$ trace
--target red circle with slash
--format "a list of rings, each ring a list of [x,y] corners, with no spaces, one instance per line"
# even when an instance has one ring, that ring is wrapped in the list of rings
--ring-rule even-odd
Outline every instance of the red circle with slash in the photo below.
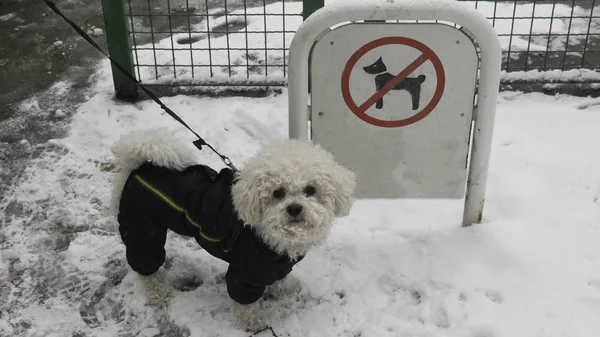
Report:
[[[406,126],[417,122],[429,115],[433,109],[437,106],[442,97],[445,85],[445,73],[440,59],[429,47],[418,41],[404,37],[385,37],[368,43],[356,51],[349,59],[344,69],[341,80],[342,94],[345,102],[352,112],[359,118],[368,123],[376,126],[389,128]],[[359,106],[353,101],[350,91],[350,74],[359,59],[368,52],[376,48],[391,44],[405,45],[419,50],[421,54],[419,57],[392,79],[389,83]],[[432,61],[437,77],[437,82],[436,89],[432,98],[428,105],[413,116],[399,120],[383,120],[375,118],[366,114],[366,110],[368,109],[386,94],[423,64],[428,61]]]

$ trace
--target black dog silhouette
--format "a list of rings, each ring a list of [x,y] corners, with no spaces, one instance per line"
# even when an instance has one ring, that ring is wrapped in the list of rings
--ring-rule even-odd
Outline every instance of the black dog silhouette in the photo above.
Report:
[[[412,110],[416,110],[419,108],[419,104],[421,88],[421,84],[425,81],[426,77],[424,74],[414,78],[408,77],[404,79],[391,90],[407,90],[411,96],[412,102]],[[369,74],[376,75],[375,78],[376,91],[378,92],[397,76],[387,72],[387,68],[382,59],[381,56],[376,62],[368,66],[362,68]],[[383,106],[383,97],[376,102],[376,108],[380,110]]]

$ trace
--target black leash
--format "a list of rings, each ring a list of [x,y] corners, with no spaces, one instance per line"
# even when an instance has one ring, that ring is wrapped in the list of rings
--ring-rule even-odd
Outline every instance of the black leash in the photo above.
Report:
[[[254,333],[250,336],[248,337],[253,337],[261,333],[266,331],[270,331],[273,337],[279,337],[275,332],[271,326],[268,326],[264,328],[263,329],[258,331]]]
[[[221,154],[194,131],[174,112],[169,108],[154,94],[143,85],[128,71],[106,53],[102,49],[97,43],[76,24],[66,17],[56,6],[51,0],[43,0],[47,6],[66,21],[78,34],[110,60],[113,65],[121,71],[124,75],[135,83],[154,101],[173,118],[184,126],[198,138],[198,139],[192,143],[200,150],[202,150],[202,146],[206,146],[219,156],[226,165],[234,171],[238,171],[229,158]]]

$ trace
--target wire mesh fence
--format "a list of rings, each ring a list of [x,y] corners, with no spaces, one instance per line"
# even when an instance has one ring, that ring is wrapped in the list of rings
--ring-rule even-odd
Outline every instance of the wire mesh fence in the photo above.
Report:
[[[120,0],[124,2],[132,66],[138,78],[147,84],[174,86],[267,86],[286,84],[288,51],[293,35],[305,16],[323,5],[324,0],[307,0],[301,1],[277,0]],[[503,50],[503,80],[513,83],[535,81],[542,83],[562,81],[600,83],[600,0],[498,1],[463,1],[475,7],[489,19],[497,31]]]
[[[563,81],[578,82],[595,81],[600,83],[600,77],[590,72],[586,73],[567,71],[586,69],[591,71],[600,69],[600,1],[594,0],[540,1],[475,1],[474,6],[484,13],[495,27],[503,47],[503,62],[502,69],[510,73],[526,71],[550,72],[544,75],[512,76],[513,79],[521,79],[522,81],[535,80],[543,82],[554,81]]]
[[[140,80],[155,83],[177,83],[177,85],[196,85],[200,84],[231,85],[283,84],[287,75],[287,54],[292,37],[302,20],[302,3],[288,1],[254,0],[195,0],[146,0],[140,1],[124,0],[126,8],[133,61],[137,76]]]

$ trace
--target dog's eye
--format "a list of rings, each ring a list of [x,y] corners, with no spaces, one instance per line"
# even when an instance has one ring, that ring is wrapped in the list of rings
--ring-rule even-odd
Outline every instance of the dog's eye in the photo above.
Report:
[[[304,188],[304,194],[308,197],[314,196],[316,193],[316,188],[313,186],[309,185]]]
[[[273,198],[278,199],[280,199],[279,200],[284,198],[286,194],[285,190],[282,188],[278,188],[280,189],[275,190],[272,195],[273,195]]]

